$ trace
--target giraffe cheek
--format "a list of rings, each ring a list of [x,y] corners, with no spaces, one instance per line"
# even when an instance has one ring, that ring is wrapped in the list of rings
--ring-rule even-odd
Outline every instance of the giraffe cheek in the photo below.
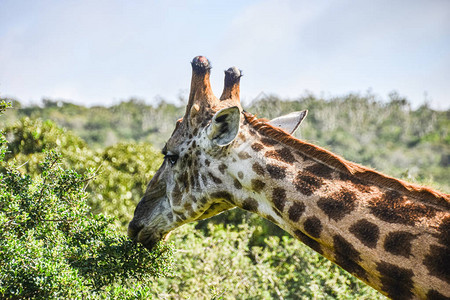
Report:
[[[169,194],[170,194],[170,201],[173,207],[174,206],[180,206],[180,205],[182,201],[184,188],[181,187],[177,182],[172,190]]]
[[[181,192],[178,191],[178,192],[175,191],[171,193],[171,200],[172,206],[179,206],[181,204],[182,200],[182,196]]]

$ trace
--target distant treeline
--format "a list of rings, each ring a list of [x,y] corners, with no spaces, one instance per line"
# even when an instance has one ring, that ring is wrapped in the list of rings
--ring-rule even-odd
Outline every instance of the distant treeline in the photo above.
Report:
[[[450,169],[450,110],[442,111],[433,110],[425,104],[416,109],[412,108],[410,102],[393,92],[387,100],[382,101],[373,95],[360,95],[350,94],[346,96],[327,99],[319,98],[313,95],[306,95],[294,100],[284,100],[274,96],[267,96],[252,103],[244,109],[260,117],[273,118],[297,110],[308,109],[309,113],[297,135],[303,139],[326,148],[348,159],[374,168],[394,176],[433,185],[445,190],[449,190],[448,176]],[[23,106],[17,101],[13,101],[13,105],[16,109],[5,115],[6,123],[12,124],[16,120],[24,117],[51,120],[61,126],[74,132],[94,148],[102,148],[124,141],[148,142],[160,149],[169,137],[174,127],[176,120],[183,116],[185,107],[161,101],[155,107],[140,100],[131,99],[109,107],[99,106],[87,107],[62,101],[44,100],[40,106]]]

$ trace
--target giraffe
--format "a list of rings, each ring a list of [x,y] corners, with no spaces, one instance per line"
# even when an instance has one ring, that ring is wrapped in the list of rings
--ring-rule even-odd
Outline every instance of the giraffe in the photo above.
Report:
[[[128,228],[128,237],[150,249],[172,230],[186,223],[211,217],[226,210],[236,207],[255,213],[271,221],[319,253],[390,298],[397,299],[450,299],[450,195],[402,181],[348,161],[322,148],[293,137],[293,133],[306,115],[306,110],[271,120],[260,119],[242,109],[239,98],[241,71],[235,67],[226,70],[223,93],[219,99],[213,95],[209,81],[211,65],[205,56],[196,56],[192,62],[192,75],[189,99],[184,117],[178,121],[172,135],[163,148],[164,162],[150,182],[142,199],[138,204]]]

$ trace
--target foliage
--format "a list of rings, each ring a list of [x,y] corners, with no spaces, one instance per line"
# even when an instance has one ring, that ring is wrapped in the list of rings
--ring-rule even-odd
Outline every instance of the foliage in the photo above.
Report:
[[[87,195],[85,191],[86,185],[93,175],[91,171],[81,174],[73,170],[63,168],[60,155],[54,151],[47,151],[43,163],[33,176],[27,173],[23,174],[12,164],[7,164],[4,160],[6,149],[6,140],[2,134],[0,140],[0,162],[2,169],[0,176],[0,298],[97,298],[107,295],[123,294],[136,295],[143,292],[146,288],[140,288],[136,283],[143,284],[155,277],[167,274],[171,267],[171,246],[161,245],[152,253],[137,245],[118,232],[117,228],[113,225],[113,219],[101,214],[92,215],[86,201]],[[6,106],[2,103],[1,110]]]
[[[175,260],[180,262],[175,269],[175,274],[173,278],[162,278],[151,282],[151,292],[155,299],[187,299],[193,297],[197,299],[333,299],[385,299],[382,295],[350,275],[297,240],[289,236],[265,236],[265,246],[252,246],[255,235],[261,234],[261,228],[244,223],[236,225],[207,224],[208,231],[195,230],[196,224],[188,224],[176,230],[170,238],[176,245]]]
[[[89,144],[95,148],[100,148],[113,145],[120,141],[134,141],[151,142],[153,145],[160,146],[170,134],[176,121],[182,114],[183,108],[161,101],[157,107],[150,106],[137,99],[132,99],[120,103],[111,107],[96,106],[89,108],[62,101],[57,101],[44,99],[41,106],[37,106],[21,107],[20,102],[10,99],[18,109],[9,114],[6,119],[6,123],[11,124],[15,121],[24,117],[28,117],[32,119],[41,118],[45,120],[51,120],[60,126],[69,129],[79,136]]]
[[[89,202],[94,212],[102,212],[116,217],[121,228],[125,228],[133,216],[134,209],[142,196],[147,185],[162,162],[162,155],[157,151],[148,143],[138,143],[124,142],[109,147],[97,153],[96,159],[101,163],[99,174],[92,182],[89,188],[90,193]]]
[[[65,159],[61,162],[63,167],[73,169],[79,172],[89,168],[96,170],[96,176],[92,179],[87,187],[87,199],[92,212],[97,213],[101,212],[108,215],[116,217],[116,224],[121,226],[122,232],[131,218],[135,207],[139,201],[143,191],[162,161],[162,155],[147,143],[140,143],[122,142],[101,150],[91,150],[86,143],[72,132],[61,128],[51,121],[32,120],[26,117],[17,121],[14,125],[4,128],[9,141],[8,145],[9,151],[5,157],[5,161],[15,161],[21,171],[30,174],[35,174],[41,171],[40,163],[44,158],[43,149],[54,149],[61,153]]]

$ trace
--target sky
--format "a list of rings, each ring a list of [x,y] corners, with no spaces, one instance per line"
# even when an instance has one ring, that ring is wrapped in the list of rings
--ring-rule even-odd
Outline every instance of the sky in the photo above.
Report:
[[[311,93],[328,98],[354,93],[366,94],[370,91],[381,99],[388,99],[388,94],[394,91],[405,97],[417,108],[426,101],[434,109],[450,109],[450,0],[379,0],[369,1],[323,0],[267,0],[193,1],[173,0],[163,1],[75,0],[0,0],[0,97],[13,97],[25,104],[37,104],[43,99],[63,100],[86,105],[111,105],[132,97],[156,104],[161,98],[174,103],[187,96],[191,77],[190,61],[197,55],[206,55],[212,64],[211,84],[216,95],[220,96],[223,86],[223,71],[232,66],[242,69],[245,76],[241,79],[241,100],[248,104],[262,93],[292,99]]]

